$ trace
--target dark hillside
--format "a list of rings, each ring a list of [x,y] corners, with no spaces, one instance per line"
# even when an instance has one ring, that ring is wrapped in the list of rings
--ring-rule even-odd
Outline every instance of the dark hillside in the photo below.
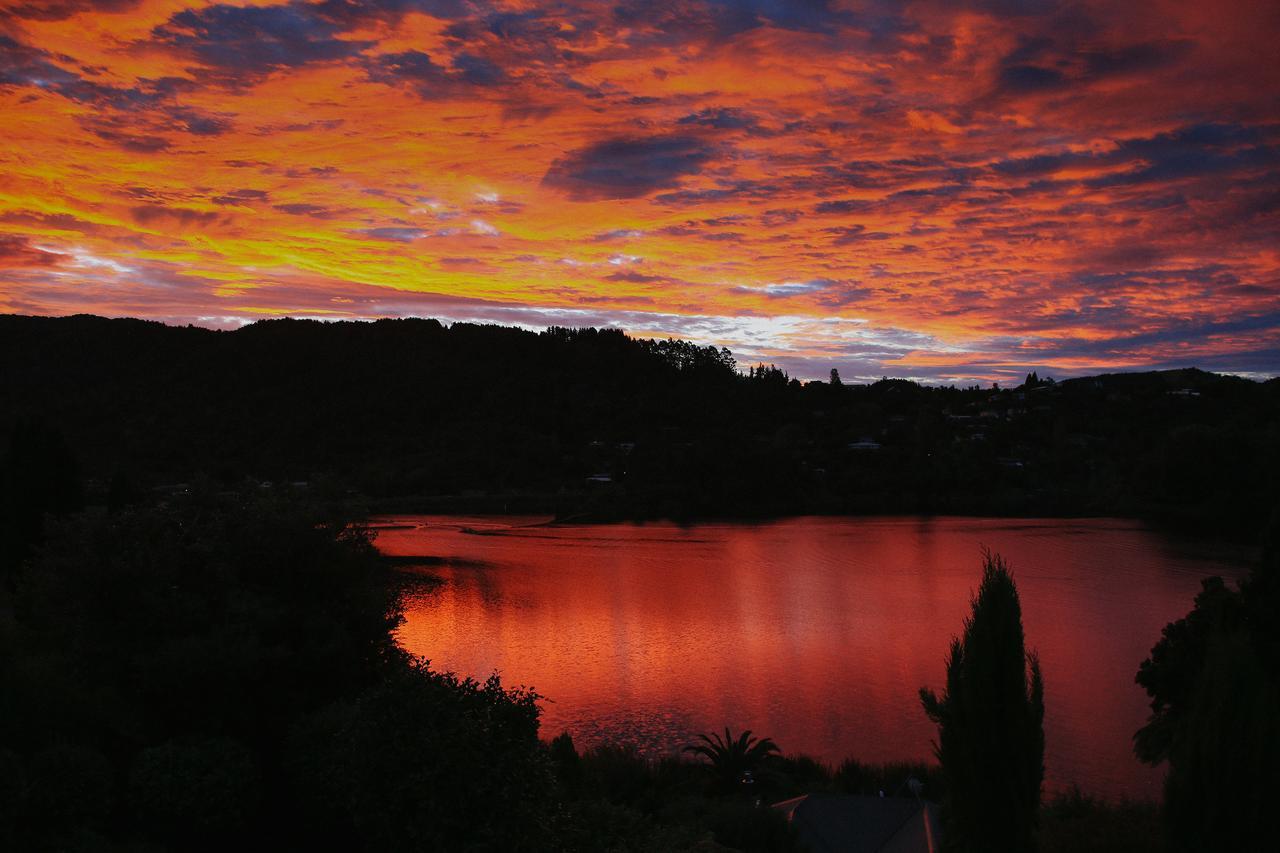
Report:
[[[2,316],[0,320],[0,428],[11,433],[17,424],[61,434],[88,481],[88,497],[135,495],[205,477],[217,482],[327,480],[399,508],[543,510],[600,517],[741,516],[815,512],[901,512],[1157,515],[1249,530],[1258,528],[1280,470],[1280,386],[1190,370],[1109,375],[1055,382],[1031,376],[1021,388],[928,388],[899,379],[866,385],[802,384],[767,366],[739,371],[728,351],[676,341],[641,341],[614,330],[525,330],[411,319],[356,324],[273,319],[231,332],[84,316],[53,318]]]

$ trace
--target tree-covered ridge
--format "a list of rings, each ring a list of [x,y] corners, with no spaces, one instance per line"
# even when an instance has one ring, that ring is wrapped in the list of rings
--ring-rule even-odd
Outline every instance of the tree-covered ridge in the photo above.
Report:
[[[0,431],[35,422],[60,434],[88,479],[90,500],[208,478],[218,482],[332,480],[403,508],[549,511],[606,518],[725,516],[877,511],[1028,514],[1148,514],[1256,530],[1280,467],[1280,381],[1261,383],[1187,370],[1054,381],[1034,375],[1020,388],[927,387],[903,380],[800,383],[771,365],[738,366],[729,351],[678,341],[636,340],[617,330],[551,328],[544,332],[410,319],[355,324],[273,319],[230,332],[130,320],[2,316],[0,320]]]

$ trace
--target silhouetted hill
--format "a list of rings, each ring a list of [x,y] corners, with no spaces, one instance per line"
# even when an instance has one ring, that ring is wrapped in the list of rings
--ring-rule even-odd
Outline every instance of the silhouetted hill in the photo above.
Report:
[[[1233,385],[1237,387],[1254,386],[1258,384],[1250,380],[1235,376],[1211,373],[1194,367],[1157,371],[1118,373],[1068,379],[1060,383],[1066,388],[1074,388],[1078,386],[1090,386],[1111,392],[1119,391],[1145,393],[1157,393],[1162,391],[1201,390],[1219,388],[1225,385]]]
[[[1269,507],[1280,466],[1280,386],[1189,370],[1109,375],[1053,383],[1036,378],[1018,389],[932,388],[897,379],[866,385],[802,384],[767,366],[738,372],[729,352],[678,341],[640,341],[613,330],[527,330],[411,319],[366,323],[271,320],[231,332],[84,316],[53,318],[0,316],[0,429],[32,424],[61,433],[78,458],[92,500],[123,500],[203,477],[230,484],[258,480],[331,483],[365,492],[386,507],[457,510],[547,510],[598,517],[729,516],[816,512],[904,512],[1163,515],[1254,529]]]

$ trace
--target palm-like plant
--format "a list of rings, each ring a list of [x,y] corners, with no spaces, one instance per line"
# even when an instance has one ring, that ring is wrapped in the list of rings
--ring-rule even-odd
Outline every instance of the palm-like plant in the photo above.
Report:
[[[700,742],[684,746],[683,752],[704,756],[708,761],[708,766],[727,791],[735,788],[744,780],[745,773],[754,773],[764,759],[771,754],[780,753],[779,747],[769,738],[755,738],[750,730],[745,730],[735,739],[731,734],[730,729],[726,726],[723,738],[717,733],[698,735]]]

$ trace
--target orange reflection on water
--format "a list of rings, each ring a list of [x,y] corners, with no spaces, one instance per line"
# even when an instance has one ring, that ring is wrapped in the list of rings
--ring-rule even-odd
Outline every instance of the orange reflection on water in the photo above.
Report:
[[[626,525],[551,527],[521,518],[481,519],[403,517],[379,531],[378,546],[389,555],[446,557],[455,563],[436,569],[444,584],[410,593],[400,642],[438,667],[480,677],[498,670],[509,685],[524,684],[544,695],[543,735],[569,730],[580,745],[603,739],[633,743],[648,753],[675,751],[696,733],[729,725],[772,736],[787,752],[807,753],[835,763],[848,755],[869,761],[928,758],[934,731],[918,705],[920,686],[942,687],[949,638],[961,629],[980,570],[981,546],[1000,552],[1011,562],[1021,591],[1027,639],[1039,652],[1046,681],[1047,782],[1051,789],[1073,783],[1107,796],[1156,797],[1160,775],[1133,760],[1129,740],[1146,715],[1145,695],[1133,684],[1134,673],[1167,622],[1187,612],[1203,575],[1241,576],[1240,562],[1196,553],[1132,523],[1108,520],[876,519],[795,519],[760,525]]]

